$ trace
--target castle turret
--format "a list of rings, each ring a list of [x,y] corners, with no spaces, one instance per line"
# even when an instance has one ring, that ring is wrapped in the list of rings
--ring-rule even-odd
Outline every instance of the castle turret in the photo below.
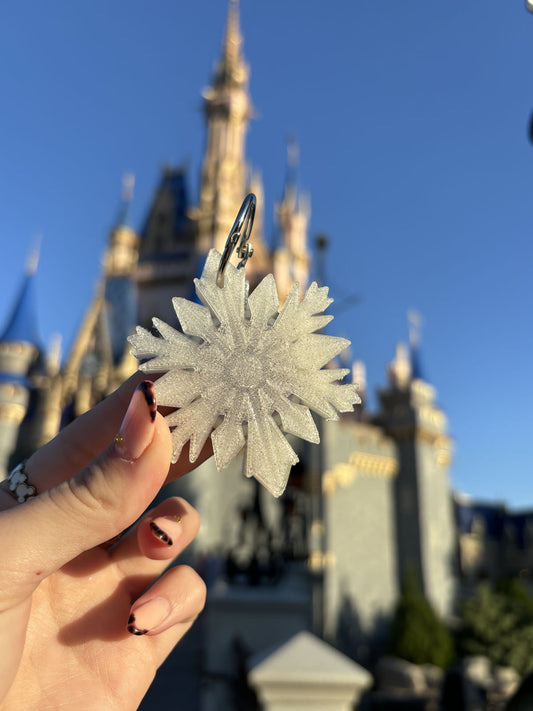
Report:
[[[83,413],[112,391],[136,369],[136,362],[130,354],[126,338],[133,330],[137,321],[137,295],[135,277],[138,255],[138,236],[127,223],[128,206],[132,196],[132,178],[127,176],[123,185],[123,193],[119,221],[110,232],[107,249],[103,261],[103,273],[95,294],[77,335],[63,371],[61,400],[70,412],[69,418]]]
[[[248,91],[249,69],[244,60],[242,49],[243,43],[239,25],[238,0],[230,0],[226,29],[221,56],[215,70],[211,86],[204,91],[204,108],[207,124],[206,146],[202,169],[198,218],[198,250],[205,254],[212,246],[222,252],[230,229],[244,197],[248,171],[245,154],[245,140],[249,121],[253,113],[252,104]],[[254,236],[257,241],[258,233],[254,229]]]
[[[20,426],[28,411],[32,387],[31,377],[38,364],[41,349],[37,323],[35,284],[35,275],[37,264],[37,254],[32,254],[28,262],[24,279],[5,329],[0,337],[0,479],[5,477],[10,467],[10,459],[17,447]]]
[[[270,253],[263,238],[264,232],[264,194],[262,177],[259,171],[253,171],[252,170],[245,193],[253,193],[256,197],[257,201],[253,226],[253,230],[250,239],[250,243],[253,248],[253,257],[247,262],[246,269],[246,277],[250,285],[252,291],[257,285],[266,275],[272,271],[272,262]]]
[[[104,257],[104,273],[107,280],[123,277],[132,277],[137,267],[139,244],[139,238],[129,223],[129,209],[132,198],[135,180],[133,174],[127,174],[123,177],[122,200],[116,225],[110,232],[107,251]]]
[[[359,407],[355,408],[354,415],[355,419],[361,420],[366,415],[365,411],[367,406],[367,376],[365,363],[361,360],[355,360],[352,365],[352,381],[357,387],[357,391],[361,400],[361,403]]]
[[[276,205],[276,220],[278,231],[278,243],[274,251],[273,264],[274,273],[281,301],[284,301],[294,282],[299,282],[301,295],[307,287],[310,268],[310,257],[307,247],[307,235],[310,213],[310,205],[308,196],[300,193],[297,182],[298,148],[294,142],[289,142],[287,152],[287,172],[282,200]]]
[[[388,368],[389,385],[379,392],[381,409],[378,419],[386,431],[396,442],[399,459],[399,470],[395,482],[395,508],[398,570],[401,584],[409,570],[416,573],[427,597],[442,615],[450,613],[453,602],[454,521],[448,478],[452,442],[447,432],[446,416],[437,404],[435,388],[420,377],[419,337],[414,341],[411,333],[412,350],[403,344],[398,345],[395,358]]]

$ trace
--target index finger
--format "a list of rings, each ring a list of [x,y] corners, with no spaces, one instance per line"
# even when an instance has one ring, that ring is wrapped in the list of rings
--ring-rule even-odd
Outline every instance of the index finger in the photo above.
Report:
[[[68,479],[95,459],[112,441],[119,429],[133,393],[138,384],[147,378],[145,374],[136,372],[115,391],[93,408],[77,418],[59,433],[55,438],[35,452],[28,461],[25,467],[31,484],[35,486],[38,492],[42,492]],[[192,470],[212,455],[212,447],[210,437],[195,464],[190,464],[188,445],[183,451],[178,461],[171,466],[165,484],[176,479]]]

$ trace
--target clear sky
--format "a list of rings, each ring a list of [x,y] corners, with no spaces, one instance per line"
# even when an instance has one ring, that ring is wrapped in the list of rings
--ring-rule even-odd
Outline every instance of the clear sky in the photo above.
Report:
[[[533,148],[527,141],[527,125],[533,105],[533,16],[527,13],[522,0],[456,2],[349,0],[240,0],[245,55],[251,67],[251,94],[258,113],[248,136],[248,160],[264,175],[266,235],[272,234],[272,205],[281,193],[285,169],[285,137],[296,135],[301,151],[300,183],[312,199],[311,237],[324,230],[331,236],[326,273],[333,298],[358,293],[361,301],[337,316],[329,332],[350,337],[353,356],[365,360],[371,390],[385,382],[385,365],[392,358],[396,341],[407,339],[406,310],[416,308],[423,316],[422,364],[427,378],[437,387],[456,447],[451,482],[460,490],[485,499],[502,499],[517,507],[533,506],[532,325]],[[109,229],[117,214],[122,173],[132,170],[137,178],[132,214],[134,226],[140,227],[164,162],[190,165],[190,190],[196,199],[204,136],[200,91],[210,83],[213,64],[219,54],[226,14],[226,0],[75,0],[4,0],[0,5],[0,233],[3,267],[0,320],[4,324],[22,276],[25,259],[37,232],[43,235],[38,281],[40,323],[44,342],[60,331],[66,352],[94,290]]]

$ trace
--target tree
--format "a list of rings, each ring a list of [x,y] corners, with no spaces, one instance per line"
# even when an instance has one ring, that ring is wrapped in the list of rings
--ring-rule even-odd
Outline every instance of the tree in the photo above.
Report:
[[[459,636],[459,644],[461,656],[472,655],[486,655],[495,665],[512,666],[522,675],[533,671],[533,599],[521,581],[516,578],[499,582],[496,586],[486,583],[481,584],[474,595],[463,603],[461,613],[461,628]]]
[[[422,592],[414,571],[406,575],[402,589],[401,596],[397,604],[392,624],[389,648],[391,654],[416,664],[430,663],[445,668],[454,660],[454,644],[452,635],[446,626],[439,618]]]

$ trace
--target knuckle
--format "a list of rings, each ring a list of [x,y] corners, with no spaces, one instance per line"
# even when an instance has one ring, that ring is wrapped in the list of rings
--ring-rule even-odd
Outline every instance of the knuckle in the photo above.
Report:
[[[82,514],[87,514],[111,508],[115,503],[115,497],[112,490],[107,484],[109,477],[105,476],[104,468],[101,462],[96,460],[81,470],[75,475],[50,491],[50,496],[60,508],[66,505],[70,507],[74,506]]]
[[[109,496],[108,487],[104,486],[105,478],[103,469],[99,461],[94,461],[69,480],[69,487],[72,494],[77,501],[85,508],[92,510],[98,510],[104,508],[108,508],[109,502]]]

